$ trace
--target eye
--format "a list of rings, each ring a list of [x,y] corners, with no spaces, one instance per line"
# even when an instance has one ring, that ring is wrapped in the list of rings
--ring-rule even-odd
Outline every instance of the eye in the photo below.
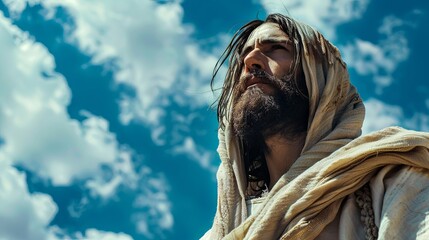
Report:
[[[277,49],[283,50],[287,50],[285,51],[289,50],[283,45],[279,44],[273,44],[271,47],[272,50],[279,50]]]
[[[242,52],[238,54],[238,58],[240,61],[244,61],[244,59],[252,50],[253,49],[246,47],[248,48],[245,48]]]

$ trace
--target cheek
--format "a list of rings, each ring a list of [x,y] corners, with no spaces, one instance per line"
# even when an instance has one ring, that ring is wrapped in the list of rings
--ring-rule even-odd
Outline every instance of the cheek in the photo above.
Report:
[[[288,73],[291,66],[291,61],[275,62],[274,61],[268,65],[270,65],[271,74],[275,76],[276,77],[280,78],[284,76]]]
[[[270,74],[278,78],[279,78],[283,77],[286,73],[286,69],[280,64],[276,63],[272,63],[271,65],[270,63],[270,69],[271,73]]]

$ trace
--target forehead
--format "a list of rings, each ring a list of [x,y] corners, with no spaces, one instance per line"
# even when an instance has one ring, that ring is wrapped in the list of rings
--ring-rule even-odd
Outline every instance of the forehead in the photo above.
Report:
[[[289,38],[287,34],[281,30],[279,25],[275,23],[269,23],[264,23],[256,28],[250,35],[245,44],[245,46],[253,45],[256,43],[261,43],[269,41],[269,42],[273,41],[280,42],[288,42]]]

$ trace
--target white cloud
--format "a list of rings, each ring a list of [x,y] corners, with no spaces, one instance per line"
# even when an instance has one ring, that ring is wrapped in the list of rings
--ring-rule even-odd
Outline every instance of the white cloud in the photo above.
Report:
[[[30,193],[26,181],[26,175],[18,171],[5,161],[0,161],[0,197],[0,239],[26,239],[39,240],[78,239],[111,240],[115,239],[122,240],[129,240],[133,238],[128,235],[123,233],[117,233],[102,231],[95,229],[86,229],[84,236],[81,232],[74,233],[72,237],[65,234],[65,231],[56,226],[51,226],[50,223],[58,212],[58,208],[51,196],[43,193]]]
[[[130,217],[130,221],[134,224],[137,233],[145,237],[143,239],[164,239],[167,232],[171,232],[174,225],[174,218],[171,211],[172,205],[169,199],[168,194],[170,187],[164,175],[160,173],[154,173],[150,168],[143,166],[137,175],[137,181],[133,184],[135,189],[132,190],[137,193],[133,201],[133,212]],[[115,178],[107,183],[94,181],[88,181],[87,184],[91,185],[91,194],[105,198],[111,198],[111,193],[114,192],[111,188],[115,188]],[[68,208],[70,215],[75,218],[78,218],[86,211],[91,200],[84,196],[80,201],[71,203]],[[99,239],[97,238],[90,238],[87,232],[86,237],[80,233],[75,233],[72,238],[83,239]],[[63,233],[60,229],[59,233]]]
[[[92,228],[87,229],[82,232],[75,232],[70,234],[67,230],[61,229],[57,226],[54,226],[50,228],[49,236],[44,239],[51,240],[60,240],[58,239],[67,240],[132,240],[133,238],[127,234],[122,232],[118,233],[100,230]]]
[[[86,233],[82,236],[78,236],[82,234],[77,234],[76,239],[89,240],[130,240],[134,239],[130,236],[124,233],[116,233],[98,230],[96,229],[88,229],[84,232]]]
[[[182,143],[173,148],[173,150],[172,150],[174,154],[182,154],[187,156],[191,159],[195,161],[202,167],[212,172],[213,173],[215,173],[217,169],[217,164],[213,163],[214,158],[213,153],[198,146],[195,142],[193,138],[189,137],[185,137]]]
[[[115,134],[109,131],[109,121],[85,111],[80,112],[85,119],[80,122],[70,118],[66,110],[71,98],[71,92],[64,77],[54,71],[55,67],[54,59],[44,46],[35,41],[0,15],[0,48],[2,52],[0,62],[3,67],[0,72],[0,131],[3,142],[0,149],[0,162],[4,162],[8,159],[15,164],[21,165],[38,176],[50,180],[56,186],[70,185],[76,180],[84,180],[91,197],[112,198],[120,186],[124,185],[129,188],[136,188],[140,194],[135,202],[136,212],[132,217],[139,232],[149,238],[156,238],[172,228],[174,223],[170,202],[167,195],[168,185],[167,180],[161,176],[154,176],[150,169],[145,167],[142,173],[136,174],[132,160],[133,152],[118,143]],[[70,205],[68,211],[75,217],[79,217],[89,200],[84,198],[78,205]],[[160,107],[149,108],[148,122],[154,122],[164,113]],[[53,240],[59,235],[67,236],[61,229],[52,228],[50,233]],[[102,61],[104,49],[96,49],[94,61]],[[156,82],[155,91],[157,87],[166,88],[165,83]],[[128,30],[132,33],[141,34],[138,29]],[[142,40],[140,35],[132,44]],[[137,68],[143,60],[132,66]],[[91,235],[91,231],[80,236]],[[114,37],[109,35],[104,40]],[[138,69],[139,74],[145,71]],[[160,71],[161,76],[166,71]],[[150,85],[152,81],[144,82]],[[124,10],[123,15],[129,14]],[[16,67],[10,63],[16,63]],[[106,174],[106,170],[111,174]]]
[[[0,239],[29,239],[40,240],[47,239],[49,232],[49,225],[58,210],[57,206],[49,195],[40,193],[29,193],[24,173],[19,172],[4,161],[0,161],[0,234]]]
[[[375,98],[371,98],[364,102],[366,109],[366,114],[363,126],[363,134],[382,129],[386,127],[393,126],[399,126],[410,129],[422,131],[429,131],[429,115],[419,112],[414,113],[412,116],[406,116],[403,111],[403,109],[399,106],[387,104]]]
[[[167,131],[164,127],[161,133],[156,137],[161,141],[165,142],[167,137],[172,147],[168,152],[177,157],[185,157],[199,164],[202,168],[210,171],[214,175],[217,169],[219,163],[215,162],[217,155],[212,151],[207,149],[199,144],[189,133],[192,133],[197,136],[207,136],[210,128],[208,124],[204,124],[202,128],[197,128],[196,125],[199,125],[199,121],[203,120],[201,115],[197,113],[184,114],[172,111],[170,115],[174,123]],[[168,135],[164,132],[169,131]]]
[[[26,1],[18,0],[3,0],[3,3],[8,7],[11,14],[14,18],[18,17],[24,10],[26,6]]]
[[[117,65],[114,70],[116,82],[127,84],[135,89],[136,96],[122,95],[119,104],[121,111],[119,118],[124,125],[134,121],[140,121],[150,126],[152,139],[155,144],[162,145],[170,143],[168,133],[161,122],[167,117],[166,109],[173,101],[182,106],[193,109],[211,104],[215,99],[210,89],[209,82],[213,68],[222,49],[212,48],[211,52],[204,51],[200,42],[195,42],[191,37],[193,30],[192,26],[183,24],[183,9],[180,1],[170,1],[161,5],[153,1],[132,1],[124,4],[115,0],[99,1],[86,1],[20,0],[31,5],[38,3],[42,4],[48,17],[52,17],[56,7],[60,6],[66,9],[71,15],[75,22],[75,26],[63,26],[66,30],[66,36],[69,42],[75,44],[85,53],[92,56],[93,64],[103,64],[107,67],[112,65],[112,59]],[[19,15],[24,8],[18,3],[9,3],[9,8],[15,15]],[[224,45],[227,40],[224,35],[218,35],[209,40]],[[224,73],[226,69],[221,69],[220,76]]]
[[[386,127],[393,126],[399,126],[403,117],[403,113],[402,109],[398,106],[389,105],[377,99],[372,98],[364,102],[366,109],[366,114],[363,126],[363,134],[382,129]]]
[[[177,89],[181,89],[184,94],[174,94],[173,96],[176,102],[183,106],[186,105],[193,107],[198,107],[204,105],[208,106],[213,102],[214,98],[210,89],[208,80],[211,76],[214,67],[218,59],[215,55],[202,51],[196,44],[189,44],[183,49],[186,56],[188,66],[186,66],[187,74],[181,75],[181,80],[178,84]]]
[[[134,169],[134,165],[132,161],[132,157],[133,153],[129,150],[121,147],[118,159],[108,166],[107,173],[103,174],[96,175],[92,178],[88,180],[85,185],[90,191],[91,197],[100,197],[104,199],[109,199],[113,197],[117,191],[118,187],[124,185],[128,188],[135,189],[137,186],[138,176]]]
[[[418,113],[414,113],[414,114],[411,118],[407,119],[404,121],[404,125],[412,129],[428,132],[429,132],[429,115],[424,113],[422,113],[416,112]]]
[[[51,12],[58,6],[64,7],[73,17],[76,27],[66,26],[69,41],[75,44],[88,55],[93,55],[93,64],[104,64],[113,60],[118,65],[115,72],[115,80],[119,83],[124,83],[136,88],[136,97],[124,96],[120,103],[121,111],[120,119],[125,125],[132,121],[142,121],[153,126],[158,125],[161,117],[165,116],[163,108],[170,103],[168,98],[172,96],[178,100],[187,99],[187,103],[195,107],[205,105],[211,101],[210,95],[209,81],[215,58],[210,53],[202,51],[198,44],[193,41],[190,36],[193,30],[191,25],[182,24],[183,10],[179,1],[170,1],[161,5],[153,1],[131,1],[126,4],[117,0],[95,1],[69,1],[40,0],[31,2],[38,2]],[[15,7],[16,15],[22,11],[22,7]]]
[[[260,2],[264,8],[269,13],[274,13],[279,12],[290,16],[298,20],[306,23],[314,27],[324,34],[328,39],[333,40],[336,36],[336,27],[341,24],[360,18],[366,10],[370,0],[330,0],[326,1],[312,0],[287,0],[283,1],[273,0],[260,0]]]
[[[397,29],[405,25],[405,22],[393,16],[388,16],[383,19],[383,22],[378,31],[381,34],[382,38],[377,44],[367,41],[359,39],[355,39],[354,42],[340,47],[343,53],[345,61],[346,61],[349,67],[353,68],[361,75],[368,75],[372,76],[377,88],[376,91],[380,94],[384,87],[389,86],[393,81],[392,75],[400,63],[408,59],[410,49],[409,51],[408,41],[403,32]]]
[[[162,137],[165,132],[166,129],[165,126],[160,126],[152,129],[151,137],[153,141],[156,145],[161,146],[166,144],[166,140]]]
[[[106,196],[110,194],[120,182],[125,184],[125,176],[129,177],[135,175],[131,166],[126,169],[119,167],[125,163],[132,165],[126,150],[119,146],[114,134],[109,131],[108,123],[105,119],[83,112],[85,119],[81,122],[69,118],[66,108],[70,101],[71,94],[64,77],[54,72],[55,66],[53,57],[43,45],[35,42],[24,32],[15,27],[0,14],[0,47],[2,51],[0,58],[1,69],[0,74],[0,125],[1,138],[5,141],[0,150],[0,161],[10,160],[14,163],[34,172],[40,177],[51,180],[54,185],[68,185],[77,179],[83,180],[89,178],[96,180],[101,171],[100,166],[107,165],[114,169],[118,177],[111,180],[104,190],[100,188],[96,189],[99,193]],[[88,183],[89,188],[92,183]]]
[[[345,60],[350,67],[355,68],[358,73],[362,75],[371,75],[377,86],[376,92],[381,93],[384,87],[388,86],[393,82],[392,75],[400,63],[408,59],[409,53],[408,41],[401,29],[405,26],[413,26],[412,24],[393,16],[386,16],[378,30],[383,39],[376,43],[361,39],[354,39],[352,43],[339,47],[343,54]],[[331,41],[335,40],[337,26],[361,18],[369,3],[369,0],[348,0],[344,1],[334,0],[325,1],[309,0],[302,1],[300,0],[285,1],[269,0],[260,0],[261,4],[263,5],[267,12],[279,12],[288,14],[297,19],[309,24],[319,30]]]
[[[75,200],[71,202],[67,208],[67,210],[69,214],[72,218],[79,218],[88,208],[89,202],[90,204],[90,200],[87,196],[83,197],[78,201]]]
[[[169,191],[169,185],[162,174],[155,176],[149,168],[142,168],[139,174],[141,178],[139,183],[140,189],[139,188],[140,193],[134,201],[133,206],[136,212],[133,214],[132,219],[135,223],[137,232],[145,236],[146,239],[155,239],[164,238],[165,231],[171,231],[174,224],[174,219],[171,210],[171,204],[166,193]]]

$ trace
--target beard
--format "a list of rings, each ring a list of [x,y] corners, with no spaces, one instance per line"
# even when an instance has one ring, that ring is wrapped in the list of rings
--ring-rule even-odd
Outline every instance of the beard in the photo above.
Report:
[[[307,131],[309,104],[304,80],[294,81],[290,79],[282,79],[271,76],[265,72],[259,70],[244,76],[240,79],[239,83],[234,92],[234,103],[232,111],[232,123],[235,134],[247,143],[255,142],[256,141],[260,143],[263,139],[277,134],[281,134],[281,136],[291,140]],[[257,86],[246,87],[246,83],[252,76],[260,78],[262,82],[270,84],[276,90],[271,94],[266,94]]]

